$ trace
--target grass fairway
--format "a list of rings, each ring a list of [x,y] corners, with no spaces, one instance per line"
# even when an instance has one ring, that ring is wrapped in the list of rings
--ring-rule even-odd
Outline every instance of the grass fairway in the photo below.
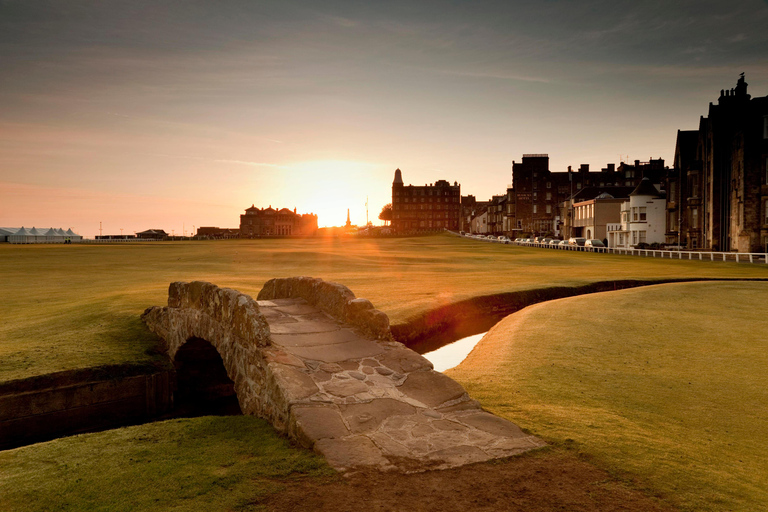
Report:
[[[308,477],[336,477],[323,459],[305,450],[292,449],[286,439],[278,437],[268,422],[249,416],[229,416],[174,420],[67,438],[0,453],[0,511],[71,511],[92,510],[115,511],[148,511],[161,510],[206,511],[262,510],[257,504],[281,491],[284,479]]]
[[[666,499],[686,510],[708,511],[731,510],[763,510],[768,502],[768,421],[768,388],[764,385],[768,360],[768,317],[764,314],[768,296],[768,283],[689,283],[663,285],[577,297],[535,305],[510,316],[495,326],[460,366],[448,372],[488,409],[553,442],[570,444],[570,440],[600,465],[620,475],[639,478]]]
[[[0,382],[71,369],[119,363],[145,362],[153,358],[145,353],[157,340],[145,329],[138,316],[146,307],[166,303],[168,283],[177,280],[205,280],[255,295],[268,278],[307,275],[343,283],[390,315],[395,323],[440,305],[480,295],[558,285],[578,285],[606,279],[708,277],[768,277],[768,265],[677,261],[548,250],[476,242],[449,235],[392,239],[241,240],[214,242],[182,242],[100,245],[0,245],[0,309],[4,316],[0,328]]]

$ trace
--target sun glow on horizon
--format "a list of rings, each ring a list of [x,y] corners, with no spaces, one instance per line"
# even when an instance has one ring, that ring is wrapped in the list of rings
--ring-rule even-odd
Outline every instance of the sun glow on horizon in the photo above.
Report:
[[[279,198],[290,198],[294,204],[284,204],[279,207],[297,208],[297,213],[311,213],[318,214],[318,227],[343,226],[346,222],[348,208],[352,224],[365,225],[366,199],[369,206],[369,221],[378,224],[378,215],[383,205],[389,202],[390,194],[389,179],[384,177],[390,172],[386,166],[367,162],[328,159],[305,161],[280,166],[280,172],[275,173],[275,179],[271,186]]]

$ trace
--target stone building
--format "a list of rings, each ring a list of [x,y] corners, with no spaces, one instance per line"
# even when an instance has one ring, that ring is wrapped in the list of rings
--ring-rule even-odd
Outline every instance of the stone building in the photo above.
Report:
[[[224,228],[208,226],[209,227],[201,227],[197,228],[196,237],[214,239],[224,239],[239,238],[239,229],[235,228]]]
[[[392,202],[393,214],[392,227],[395,233],[414,233],[436,231],[446,229],[458,231],[460,226],[461,204],[460,186],[456,181],[452,186],[448,181],[439,180],[432,184],[422,186],[404,185],[401,170],[396,168],[392,188]]]
[[[651,159],[647,162],[621,163],[617,169],[613,163],[609,164],[599,172],[590,172],[589,164],[581,164],[577,170],[572,170],[569,165],[567,172],[550,172],[549,167],[549,159],[547,154],[524,154],[521,162],[513,162],[513,179],[512,190],[508,191],[510,196],[510,212],[514,212],[514,220],[509,223],[523,233],[562,236],[566,221],[563,215],[573,215],[571,204],[563,208],[563,203],[586,187],[636,187],[645,176],[655,183],[662,182],[667,172],[663,159]]]
[[[286,208],[274,209],[270,206],[266,209],[253,206],[245,210],[245,214],[240,216],[240,226],[239,230],[241,238],[250,238],[266,236],[312,236],[318,231],[318,219],[316,214],[297,214],[296,208],[292,211]]]
[[[747,84],[742,73],[735,88],[728,91],[721,91],[717,104],[710,103],[708,116],[700,118],[698,130],[677,132],[674,168],[668,175],[666,185],[668,192],[666,242],[693,248],[702,248],[720,251],[761,252],[768,250],[768,96],[753,98],[747,93]]]

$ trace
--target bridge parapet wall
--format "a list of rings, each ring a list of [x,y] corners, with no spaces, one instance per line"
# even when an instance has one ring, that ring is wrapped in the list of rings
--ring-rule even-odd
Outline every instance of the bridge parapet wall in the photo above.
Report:
[[[391,335],[388,315],[374,308],[369,300],[355,297],[354,293],[346,286],[336,283],[324,281],[318,278],[304,277],[292,277],[288,278],[275,278],[266,282],[258,296],[258,300],[268,300],[300,297],[306,300],[309,304],[322,310],[341,322],[347,323],[371,336],[381,340],[391,340]]]

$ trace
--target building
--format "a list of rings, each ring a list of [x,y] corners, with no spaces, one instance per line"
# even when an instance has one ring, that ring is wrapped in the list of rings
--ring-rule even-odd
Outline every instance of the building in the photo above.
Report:
[[[392,202],[393,214],[392,227],[394,232],[398,234],[432,232],[447,229],[456,231],[460,230],[461,204],[460,186],[456,181],[452,186],[448,181],[439,180],[432,184],[422,186],[404,185],[401,171],[398,167],[395,171],[392,189]]]
[[[747,84],[742,73],[734,89],[721,91],[717,104],[710,103],[707,117],[700,117],[698,130],[678,131],[676,144],[674,168],[669,174],[666,185],[668,194],[666,243],[679,244],[691,248],[702,248],[719,251],[760,252],[768,251],[768,96],[753,98],[747,93]]]
[[[239,232],[241,238],[250,238],[266,236],[310,236],[315,235],[318,229],[317,214],[298,214],[295,207],[293,211],[286,208],[274,209],[270,206],[266,209],[253,206],[245,210],[245,214],[241,215]]]
[[[508,199],[507,195],[493,196],[487,208],[487,232],[497,235],[501,235],[505,233],[507,205]]]
[[[559,229],[559,236],[565,239],[572,237],[586,237],[586,230],[581,228],[594,225],[595,220],[600,225],[619,222],[619,216],[620,208],[609,207],[606,211],[602,206],[598,206],[598,218],[584,218],[585,212],[582,208],[577,214],[575,207],[578,203],[582,205],[599,198],[598,204],[605,200],[609,203],[613,201],[620,203],[628,199],[629,195],[636,187],[631,187],[608,185],[610,186],[591,186],[583,188],[558,205]],[[596,232],[593,228],[590,233],[595,234]],[[605,234],[598,239],[604,240]],[[609,210],[611,214],[607,215]]]
[[[149,229],[144,231],[136,233],[136,238],[140,239],[155,240],[163,240],[169,237],[168,233],[161,229]]]
[[[607,242],[608,233],[607,228],[608,224],[620,222],[622,205],[626,201],[626,197],[615,197],[604,191],[594,198],[587,200],[576,200],[573,204],[573,219],[569,237],[583,237],[587,239],[596,239]]]
[[[470,226],[470,232],[473,234],[485,234],[489,233],[488,222],[488,212],[489,211],[485,210],[479,213],[471,219]]]
[[[608,223],[608,247],[616,248],[644,247],[653,244],[661,245],[665,242],[666,222],[666,200],[665,193],[658,190],[648,178],[644,178],[641,182],[629,195],[629,200],[621,203],[620,223]]]
[[[199,227],[195,236],[199,238],[218,239],[225,239],[238,238],[240,233],[239,229],[235,228],[204,227]]]
[[[662,182],[667,172],[663,159],[650,159],[647,163],[636,160],[631,164],[622,162],[617,169],[612,162],[598,172],[590,172],[589,164],[583,164],[575,171],[569,166],[567,172],[550,172],[549,167],[549,159],[547,154],[524,154],[521,162],[513,162],[513,182],[509,202],[510,220],[509,224],[520,230],[521,233],[560,236],[568,236],[563,230],[566,223],[566,216],[574,214],[570,204],[562,205],[572,196],[589,187],[636,187],[645,176],[655,183]]]

